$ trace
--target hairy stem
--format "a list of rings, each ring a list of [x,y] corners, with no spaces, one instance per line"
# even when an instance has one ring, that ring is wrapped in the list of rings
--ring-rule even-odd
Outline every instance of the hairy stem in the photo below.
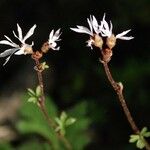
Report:
[[[56,127],[56,124],[49,116],[45,106],[45,100],[44,87],[42,73],[39,69],[38,71],[38,68],[40,64],[39,59],[34,59],[36,64],[36,69],[35,69],[37,73],[38,79],[39,84],[41,88],[41,97],[39,98],[38,105],[40,109],[45,117],[45,118],[47,121],[49,126],[55,131]],[[58,133],[59,132],[55,132],[57,136],[64,144],[67,150],[72,150],[71,144],[69,142],[63,135]]]
[[[118,83],[114,80],[112,76],[107,62],[102,62],[106,75],[110,83],[118,96],[118,98],[123,109],[125,115],[131,127],[134,132],[134,133],[139,134],[140,132],[139,128],[137,126],[132,116],[125,100],[124,96],[122,92],[123,88],[122,90]],[[148,150],[150,150],[150,146],[148,142],[144,139],[145,144],[145,148]]]

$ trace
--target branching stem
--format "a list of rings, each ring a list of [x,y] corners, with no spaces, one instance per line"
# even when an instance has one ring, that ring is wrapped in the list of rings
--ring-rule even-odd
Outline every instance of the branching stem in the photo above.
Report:
[[[41,88],[41,97],[39,98],[38,105],[41,111],[45,117],[46,121],[47,119],[48,124],[50,127],[51,128],[55,131],[56,127],[56,124],[49,116],[45,106],[45,100],[44,87],[42,73],[39,69],[38,71],[38,68],[40,64],[39,59],[34,59],[36,64],[36,69],[35,69],[37,73],[38,79],[39,84]],[[57,137],[63,142],[67,150],[72,150],[71,144],[69,142],[63,135],[58,133],[59,132],[55,132]]]

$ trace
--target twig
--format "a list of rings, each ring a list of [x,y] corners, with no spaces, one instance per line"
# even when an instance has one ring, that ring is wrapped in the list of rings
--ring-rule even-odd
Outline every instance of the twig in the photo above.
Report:
[[[36,65],[36,69],[35,69],[37,73],[38,79],[39,84],[41,88],[41,97],[39,98],[38,105],[40,109],[45,117],[45,118],[47,121],[49,126],[55,131],[56,127],[56,124],[49,116],[45,106],[45,100],[44,87],[42,73],[39,69],[38,71],[38,68],[40,65],[39,59],[36,59],[34,58]],[[67,150],[72,150],[71,144],[69,142],[63,135],[58,133],[59,132],[55,132],[57,137],[63,142]]]
[[[139,134],[140,132],[140,131],[135,122],[133,119],[133,118],[130,112],[126,102],[122,91],[123,91],[123,87],[120,86],[119,83],[116,82],[113,78],[110,71],[108,64],[108,62],[103,61],[99,61],[102,62],[106,75],[110,83],[118,96],[120,102],[123,109],[125,115],[131,127],[134,132],[134,133]],[[148,150],[150,150],[150,146],[148,142],[144,139],[145,147]]]

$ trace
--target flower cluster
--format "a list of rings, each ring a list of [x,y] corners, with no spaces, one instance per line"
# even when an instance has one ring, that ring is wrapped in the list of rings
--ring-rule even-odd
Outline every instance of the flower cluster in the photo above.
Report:
[[[123,31],[122,33],[115,35],[114,35],[112,31],[113,27],[111,20],[110,22],[110,26],[108,22],[106,22],[105,17],[105,13],[101,22],[100,20],[100,25],[94,16],[90,16],[90,18],[87,18],[87,21],[90,29],[87,29],[89,28],[82,26],[78,26],[77,24],[77,28],[69,28],[72,30],[79,33],[83,33],[88,34],[90,35],[90,39],[86,42],[89,43],[86,45],[92,48],[90,49],[93,49],[93,45],[100,48],[101,50],[103,45],[103,39],[101,38],[106,37],[106,46],[107,44],[108,48],[112,49],[115,45],[116,43],[116,39],[129,40],[133,39],[133,37],[131,36],[126,36],[127,33],[131,31],[129,30]]]
[[[102,20],[99,24],[95,17],[95,16],[90,15],[90,18],[87,18],[87,23],[88,21],[89,28],[82,26],[77,25],[77,28],[69,28],[72,30],[79,33],[84,33],[90,35],[90,39],[87,42],[87,46],[93,49],[93,45],[101,49],[102,49],[102,54],[104,59],[108,62],[110,59],[112,55],[112,48],[116,45],[116,41],[117,39],[126,40],[130,40],[134,38],[135,37],[130,36],[126,36],[127,33],[131,31],[130,29],[116,35],[114,34],[112,30],[113,28],[112,22],[108,23],[105,19],[105,13]],[[19,45],[13,42],[8,36],[4,35],[4,36],[6,39],[0,41],[0,44],[8,45],[12,47],[13,48],[8,49],[1,53],[0,52],[0,57],[4,57],[8,56],[6,59],[5,63],[2,65],[5,65],[9,60],[12,55],[32,54],[33,58],[41,58],[43,53],[47,53],[49,49],[55,50],[59,50],[60,48],[61,47],[57,46],[57,42],[61,40],[60,37],[61,33],[59,28],[57,31],[52,30],[51,32],[50,32],[48,41],[43,44],[41,48],[41,52],[38,51],[34,52],[33,51],[32,47],[34,44],[34,42],[31,43],[33,44],[27,44],[26,41],[28,38],[32,36],[36,27],[34,24],[23,38],[21,27],[17,23],[18,36],[13,30],[14,37],[18,39],[19,40],[21,44],[19,44]],[[103,45],[108,46],[104,49],[103,50]],[[103,39],[105,38],[106,40]]]
[[[25,36],[23,38],[22,31],[22,30],[18,23],[17,26],[18,36],[13,30],[13,33],[14,37],[18,39],[21,44],[17,44],[12,41],[8,36],[4,35],[5,39],[6,38],[5,40],[1,40],[0,43],[1,44],[7,45],[13,47],[9,49],[8,49],[1,53],[0,52],[0,57],[7,57],[5,63],[2,65],[5,65],[9,60],[13,54],[16,55],[20,55],[33,54],[33,50],[32,47],[34,44],[33,40],[31,44],[27,44],[26,41],[28,38],[32,36],[36,27],[36,25],[33,25],[29,30]],[[51,31],[49,37],[47,44],[48,42],[48,49],[59,50],[59,46],[58,48],[57,45],[56,41],[57,41],[61,40],[59,38],[61,34],[60,31],[60,29],[58,29],[54,34],[54,30]]]

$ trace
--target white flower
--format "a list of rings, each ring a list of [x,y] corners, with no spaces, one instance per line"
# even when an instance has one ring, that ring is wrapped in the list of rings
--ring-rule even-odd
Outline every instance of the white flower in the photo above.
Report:
[[[109,25],[106,21],[105,19],[105,15],[104,13],[103,20],[101,22],[101,30],[100,28],[101,32],[101,35],[104,37],[109,37],[109,38],[113,35],[112,31],[113,27],[111,20],[110,23],[110,27]],[[130,29],[125,31],[124,31],[121,33],[116,35],[115,37],[116,39],[129,40],[133,39],[135,37],[129,36],[125,36],[127,33],[131,31]]]
[[[52,48],[54,50],[59,50],[60,48],[61,47],[57,47],[57,43],[56,42],[61,40],[60,38],[59,40],[60,34],[61,36],[60,29],[58,29],[54,34],[54,30],[51,31],[49,35],[48,44],[49,44],[49,48]]]
[[[0,57],[4,57],[9,56],[6,59],[5,63],[2,65],[4,65],[8,62],[10,58],[13,54],[17,55],[21,55],[24,54],[24,55],[32,52],[32,46],[34,45],[33,41],[31,45],[25,43],[25,42],[29,37],[33,35],[34,31],[34,30],[36,27],[36,25],[35,25],[31,28],[30,29],[24,37],[23,37],[22,33],[22,29],[20,28],[19,24],[17,24],[18,36],[16,35],[14,31],[13,32],[14,36],[21,42],[21,45],[19,45],[13,42],[8,36],[4,35],[4,36],[6,39],[7,40],[2,40],[1,39],[0,44],[8,45],[12,47],[12,48],[6,50],[2,53],[0,53]]]
[[[81,33],[89,34],[90,36],[94,36],[93,29],[95,33],[98,34],[100,33],[99,26],[97,21],[95,17],[90,15],[90,18],[87,18],[87,21],[89,25],[90,29],[89,29],[86,27],[77,25],[77,28],[69,28],[72,30],[76,32]]]
[[[99,34],[101,31],[101,27],[98,23],[95,17],[95,16],[90,15],[90,18],[87,18],[88,26],[89,24],[89,29],[86,27],[77,25],[77,28],[69,28],[72,30],[79,33],[84,33],[89,35],[94,38],[95,35],[99,35]],[[91,38],[86,42],[88,43],[87,46],[91,48],[92,49],[93,49],[92,46],[94,42],[95,41]]]

